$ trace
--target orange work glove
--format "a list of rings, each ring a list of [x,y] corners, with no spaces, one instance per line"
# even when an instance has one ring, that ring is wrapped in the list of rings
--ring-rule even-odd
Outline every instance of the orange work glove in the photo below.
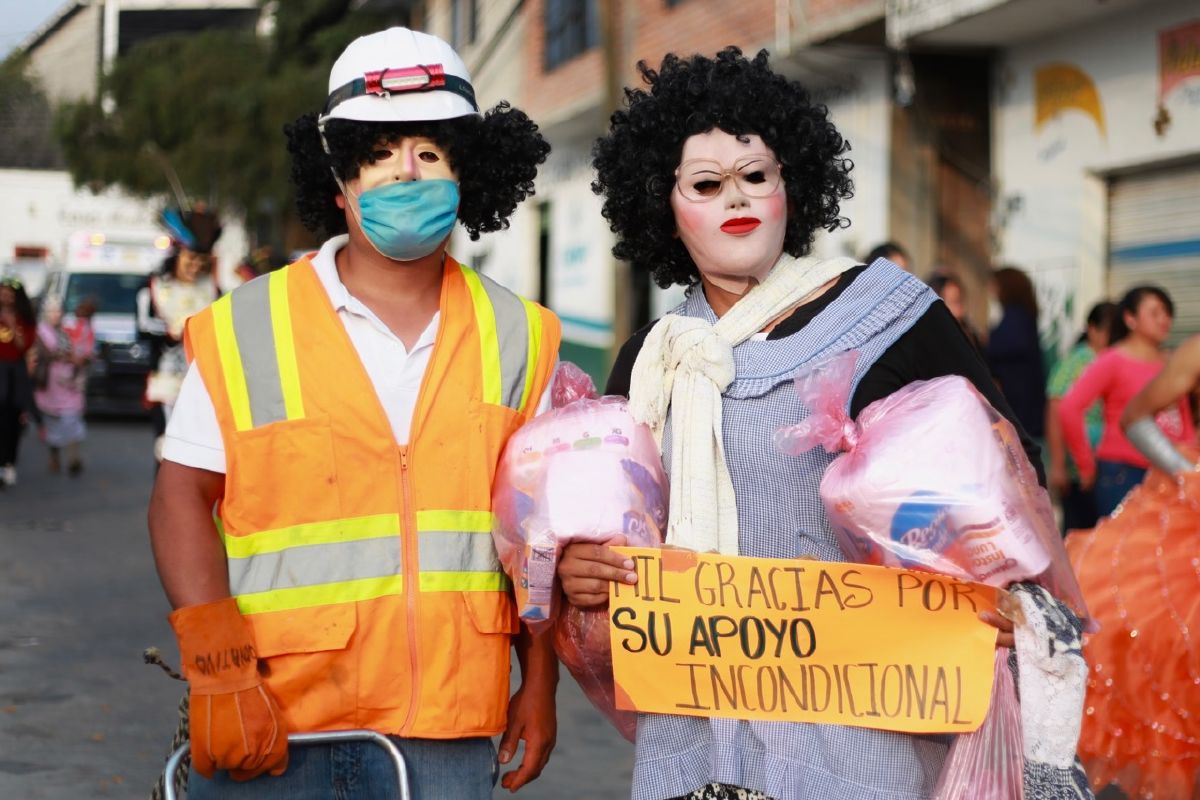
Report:
[[[287,732],[280,712],[274,699],[262,683],[251,631],[232,597],[214,602],[177,609],[168,617],[178,640],[183,670],[190,688],[190,714],[189,729],[192,764],[199,774],[211,779],[215,769],[227,769],[235,780],[249,780],[267,771],[280,776],[288,767]]]

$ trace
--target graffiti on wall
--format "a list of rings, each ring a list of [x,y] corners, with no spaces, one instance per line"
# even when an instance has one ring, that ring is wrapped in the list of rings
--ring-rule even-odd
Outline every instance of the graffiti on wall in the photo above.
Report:
[[[1176,88],[1192,77],[1200,76],[1200,18],[1179,26],[1161,31],[1158,35],[1159,67],[1159,98],[1160,102]]]
[[[1106,124],[1101,98],[1092,78],[1077,66],[1065,63],[1049,63],[1036,68],[1034,74],[1034,130],[1039,131],[1049,122],[1069,110],[1081,111],[1094,121],[1102,137],[1106,137]],[[1065,149],[1065,143],[1058,140],[1040,154],[1044,161],[1051,160]]]
[[[1067,259],[1054,259],[1037,263],[1031,271],[1039,309],[1039,335],[1048,368],[1073,345],[1079,333],[1079,326],[1075,319],[1078,276],[1078,268],[1074,261]]]
[[[1164,136],[1172,120],[1166,105],[1167,96],[1179,88],[1184,102],[1190,105],[1200,105],[1200,81],[1193,81],[1189,83],[1189,79],[1200,76],[1200,19],[1158,32],[1159,82],[1158,102],[1153,125],[1158,136]]]

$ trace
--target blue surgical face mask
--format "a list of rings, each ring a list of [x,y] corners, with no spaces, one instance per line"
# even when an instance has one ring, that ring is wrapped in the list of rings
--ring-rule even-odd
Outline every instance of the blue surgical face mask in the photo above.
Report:
[[[459,203],[459,192],[457,182],[447,179],[390,182],[363,192],[358,196],[359,223],[371,244],[383,255],[393,260],[413,261],[433,253],[452,230],[456,220]]]

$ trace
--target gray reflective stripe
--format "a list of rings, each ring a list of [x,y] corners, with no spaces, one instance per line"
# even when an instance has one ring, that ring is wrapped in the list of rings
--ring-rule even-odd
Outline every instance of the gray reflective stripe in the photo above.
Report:
[[[253,427],[288,419],[283,395],[273,330],[269,290],[269,275],[263,275],[242,286],[231,295],[232,320],[245,378]]]
[[[235,596],[284,589],[395,575],[401,572],[400,540],[398,536],[356,541],[299,546],[243,558],[228,558],[230,589]]]
[[[520,298],[480,273],[480,279],[492,305],[496,322],[496,329],[500,352],[502,397],[503,404],[511,409],[519,410],[525,386],[525,379],[528,360],[529,330],[525,307]]]
[[[463,532],[420,531],[419,536],[419,568],[421,572],[500,572],[501,567],[490,532]]]

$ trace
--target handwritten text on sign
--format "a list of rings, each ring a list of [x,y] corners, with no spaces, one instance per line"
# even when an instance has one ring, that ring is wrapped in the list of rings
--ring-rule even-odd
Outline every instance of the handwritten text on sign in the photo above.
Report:
[[[822,722],[910,732],[964,732],[976,729],[985,716],[991,691],[996,630],[977,619],[980,611],[996,609],[996,589],[938,575],[857,564],[737,557],[643,548],[615,548],[635,561],[639,582],[634,586],[610,583],[611,636],[617,707],[628,710],[760,720]]]

